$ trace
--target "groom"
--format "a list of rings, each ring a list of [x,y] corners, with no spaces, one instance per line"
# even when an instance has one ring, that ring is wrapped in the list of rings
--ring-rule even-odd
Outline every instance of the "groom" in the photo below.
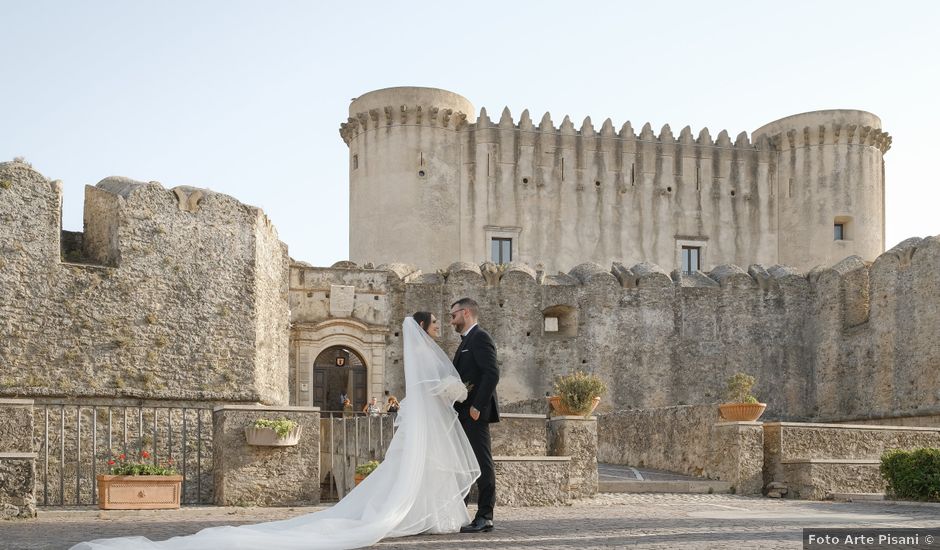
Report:
[[[456,352],[453,362],[462,380],[468,387],[468,398],[454,405],[463,428],[479,463],[481,474],[477,481],[478,493],[478,509],[474,521],[460,529],[462,533],[487,532],[493,530],[493,514],[495,503],[495,475],[491,449],[489,423],[498,422],[499,418],[495,389],[500,379],[495,345],[489,334],[477,325],[479,310],[478,303],[469,298],[463,298],[452,304],[450,311],[450,323],[461,336],[461,343]]]

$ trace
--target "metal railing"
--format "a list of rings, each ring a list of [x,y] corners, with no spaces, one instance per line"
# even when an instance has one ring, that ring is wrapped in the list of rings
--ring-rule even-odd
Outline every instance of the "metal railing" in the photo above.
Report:
[[[144,460],[163,465],[172,459],[173,466],[183,477],[181,501],[185,504],[205,504],[213,502],[212,469],[212,408],[156,406],[139,406],[48,403],[35,405],[34,412],[37,439],[34,443],[38,458],[37,479],[37,499],[42,506],[91,505],[98,503],[96,475],[109,473],[109,460],[122,453],[131,459],[141,461],[141,451],[148,451],[149,457]]]
[[[386,451],[396,429],[394,425],[395,414],[370,415],[366,413],[354,413],[350,412],[335,414],[324,412],[321,421],[321,468],[330,471],[329,486],[321,495],[324,500],[334,500],[342,498],[355,486],[355,470],[357,466],[371,460],[384,460]]]

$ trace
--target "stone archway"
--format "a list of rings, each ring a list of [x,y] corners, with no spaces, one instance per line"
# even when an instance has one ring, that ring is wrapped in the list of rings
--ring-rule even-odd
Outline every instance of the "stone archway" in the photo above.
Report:
[[[336,355],[327,354],[320,359],[322,354],[331,348],[345,349],[360,362],[365,371],[365,397],[359,408],[372,396],[382,398],[385,387],[385,357],[387,328],[381,326],[367,325],[355,319],[331,319],[318,323],[294,323],[292,327],[291,342],[292,380],[292,402],[300,406],[314,406],[314,394],[317,389],[314,378],[315,366],[320,361],[336,360]]]
[[[323,411],[343,411],[342,405],[343,397],[348,398],[352,404],[354,412],[360,410],[368,400],[367,391],[367,370],[366,363],[356,351],[344,346],[332,346],[319,353],[313,364],[312,399],[312,405],[319,408]]]

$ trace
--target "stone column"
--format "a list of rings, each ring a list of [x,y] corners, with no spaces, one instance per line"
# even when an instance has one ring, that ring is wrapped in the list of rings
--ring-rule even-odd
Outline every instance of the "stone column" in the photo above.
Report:
[[[215,408],[213,414],[214,437],[213,446],[215,501],[216,505],[259,506],[315,505],[320,503],[319,461],[320,457],[320,408],[296,407],[272,407],[248,405],[223,405]],[[284,447],[247,445],[244,429],[260,418],[272,420],[286,419],[298,422],[303,431],[298,445]]]
[[[549,453],[554,456],[570,456],[571,460],[570,465],[569,484],[572,498],[576,498],[596,495],[598,485],[597,454],[598,437],[596,417],[570,416],[557,416],[549,419],[548,427]]]
[[[763,485],[764,449],[764,438],[763,423],[754,421],[743,421],[741,422],[717,422],[712,426],[708,452],[709,464],[707,468],[708,477],[731,482],[737,495],[756,495],[761,494]]]
[[[0,399],[0,519],[31,518],[36,517],[36,501],[35,497],[36,469],[35,463],[37,455],[33,450],[33,432],[34,428],[33,411],[34,401],[29,399]]]

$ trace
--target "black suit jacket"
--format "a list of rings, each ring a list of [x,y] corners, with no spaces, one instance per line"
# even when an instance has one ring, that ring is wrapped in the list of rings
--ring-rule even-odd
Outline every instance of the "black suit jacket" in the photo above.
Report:
[[[467,399],[461,403],[455,403],[455,408],[461,417],[469,417],[469,409],[471,405],[481,412],[480,419],[490,423],[499,422],[499,416],[496,392],[496,386],[499,380],[499,371],[497,363],[497,356],[495,344],[489,334],[477,325],[473,328],[462,341],[455,354],[453,362],[463,382],[473,386],[469,389]]]

